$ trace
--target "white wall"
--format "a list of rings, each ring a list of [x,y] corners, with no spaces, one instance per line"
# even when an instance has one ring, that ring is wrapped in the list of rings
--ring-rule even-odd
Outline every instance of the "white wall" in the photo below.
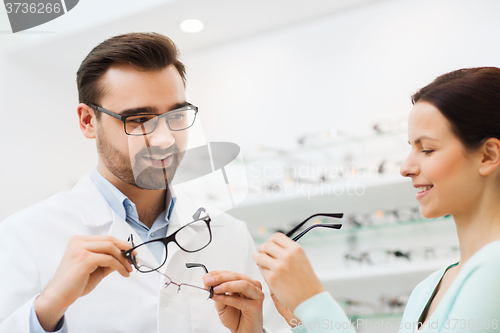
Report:
[[[189,67],[189,80],[188,91],[194,103],[200,104],[208,122],[206,128],[212,138],[232,140],[247,148],[263,145],[293,147],[298,137],[306,133],[333,128],[355,133],[369,131],[375,120],[405,118],[411,108],[410,95],[439,75],[455,69],[474,66],[500,66],[500,46],[497,42],[500,30],[500,2],[488,0],[472,1],[457,0],[439,1],[432,0],[416,1],[402,1],[398,0],[379,3],[232,43],[186,55],[184,59]]]
[[[497,42],[500,30],[500,2],[493,0],[422,0],[418,1],[399,0],[381,2],[320,19],[183,55],[188,68],[188,98],[201,109],[205,133],[209,139],[237,142],[249,154],[256,145],[293,147],[300,134],[335,128],[358,133],[368,132],[374,121],[406,117],[410,108],[409,96],[438,75],[456,68],[487,65],[500,67],[500,47]],[[83,138],[77,126],[75,71],[89,49],[107,36],[127,31],[127,27],[108,26],[105,30],[96,30],[5,55],[0,60],[1,109],[4,130],[0,131],[1,170],[0,189],[0,221],[12,213],[61,190],[70,188],[85,172],[89,172],[96,163],[94,143]]]

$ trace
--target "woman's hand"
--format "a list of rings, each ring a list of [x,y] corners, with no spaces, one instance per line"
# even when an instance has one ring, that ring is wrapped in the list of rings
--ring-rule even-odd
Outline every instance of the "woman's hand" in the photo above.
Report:
[[[213,285],[214,289],[214,295],[213,299],[222,324],[234,333],[263,333],[263,316],[262,312],[264,297],[262,290],[262,286],[260,282],[252,279],[247,275],[234,272],[224,271],[212,271],[203,277],[204,283],[207,288]]]
[[[286,321],[289,325],[290,327],[294,328],[300,325],[301,323],[300,319],[294,316],[293,311],[287,307],[282,304],[271,291],[271,297],[276,308],[279,313]]]
[[[276,233],[265,243],[258,247],[258,251],[253,256],[270,289],[280,303],[293,312],[298,305],[311,297],[324,291],[323,286],[315,274],[303,250],[298,244],[282,233]],[[280,311],[281,314],[288,320]]]

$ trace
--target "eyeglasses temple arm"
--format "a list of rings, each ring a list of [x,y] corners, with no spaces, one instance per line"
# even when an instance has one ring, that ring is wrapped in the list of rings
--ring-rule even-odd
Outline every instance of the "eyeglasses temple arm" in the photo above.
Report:
[[[312,215],[300,223],[288,232],[286,234],[287,237],[290,237],[301,227],[309,220],[314,217],[319,216],[323,216],[335,218],[342,218],[344,214],[342,213],[320,213]]]
[[[198,263],[187,263],[185,264],[187,268],[193,268],[198,267],[203,268],[206,274],[208,274],[208,270],[204,264]],[[210,294],[209,298],[213,298],[214,294],[214,291],[212,286],[210,286],[209,289]],[[201,207],[199,210],[202,209]]]
[[[206,213],[206,209],[202,207],[201,207],[192,215],[194,216],[192,216],[194,220],[198,220],[200,217],[202,213]],[[193,267],[195,267],[194,265]]]
[[[103,107],[90,103],[89,102],[88,106],[94,109],[107,114],[113,117],[122,121],[123,121],[124,117],[120,115],[103,108]]]
[[[132,263],[131,254],[130,250],[124,251],[126,250],[122,250],[121,252],[123,257],[124,257]],[[126,240],[128,241],[132,249],[133,248],[135,247],[133,239],[133,234],[130,234],[129,238]]]
[[[291,240],[296,241],[299,239],[312,229],[316,227],[323,227],[335,229],[340,229],[342,226],[342,224],[317,224],[309,227],[296,236]]]

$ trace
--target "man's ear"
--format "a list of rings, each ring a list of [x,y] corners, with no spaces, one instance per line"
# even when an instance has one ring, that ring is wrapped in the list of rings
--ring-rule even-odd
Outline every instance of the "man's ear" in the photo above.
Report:
[[[500,140],[496,138],[488,138],[483,144],[480,149],[480,155],[481,159],[479,169],[479,173],[484,176],[487,176],[496,170],[500,165]]]
[[[77,110],[79,121],[80,128],[83,134],[86,138],[93,139],[95,138],[96,130],[96,122],[95,113],[93,109],[84,103],[80,103],[77,108]]]

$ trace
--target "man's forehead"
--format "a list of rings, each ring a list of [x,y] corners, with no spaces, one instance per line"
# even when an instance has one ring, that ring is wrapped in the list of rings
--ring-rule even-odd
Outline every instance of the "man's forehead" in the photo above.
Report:
[[[157,70],[140,70],[128,65],[116,65],[109,68],[104,75],[100,83],[102,91],[101,100],[120,104],[125,103],[119,108],[146,106],[145,102],[157,100],[159,96],[166,101],[163,103],[172,104],[185,101],[185,90],[183,81],[175,66],[171,65],[163,69]]]
[[[133,66],[129,64],[115,64],[109,68],[104,74],[102,78],[103,81],[111,81],[114,83],[119,83],[120,80],[127,79],[135,79],[155,77],[168,76],[177,78],[181,81],[183,80],[174,65],[170,65],[164,68],[151,70],[149,69],[143,69],[139,67]]]

